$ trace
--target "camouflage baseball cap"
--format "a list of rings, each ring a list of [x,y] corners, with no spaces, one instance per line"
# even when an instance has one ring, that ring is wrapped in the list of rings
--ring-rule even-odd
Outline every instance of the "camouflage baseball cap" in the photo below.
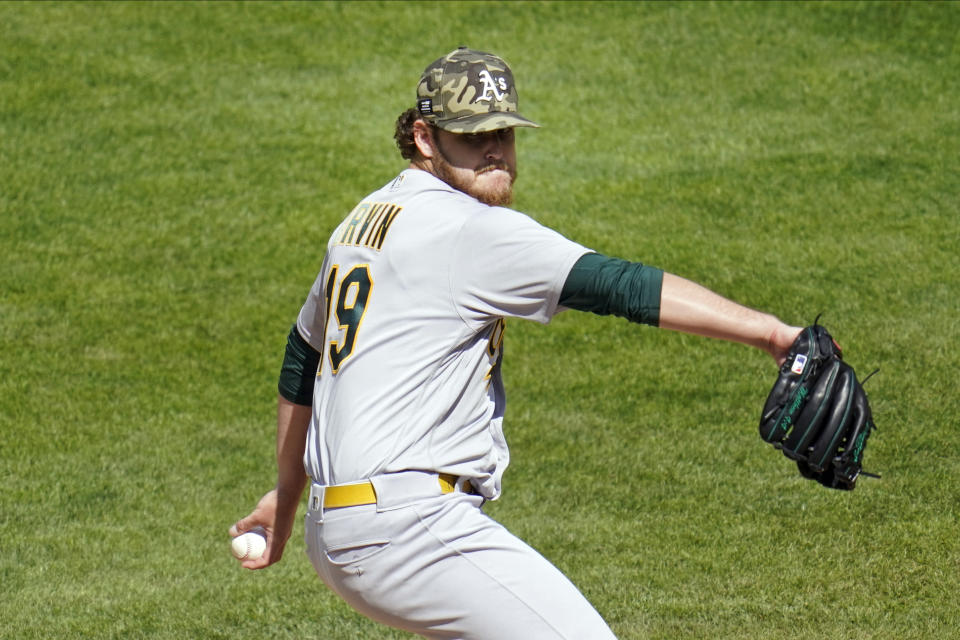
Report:
[[[518,98],[511,70],[503,59],[492,54],[460,47],[430,64],[423,73],[417,91],[417,110],[426,121],[442,129],[455,133],[476,133],[512,127],[536,127],[540,126],[517,113]]]

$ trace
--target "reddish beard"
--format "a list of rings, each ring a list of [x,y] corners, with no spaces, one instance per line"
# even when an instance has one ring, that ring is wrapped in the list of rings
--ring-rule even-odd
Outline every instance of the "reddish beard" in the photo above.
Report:
[[[504,163],[493,163],[472,171],[472,174],[463,175],[464,169],[457,170],[448,161],[439,147],[435,147],[436,151],[433,160],[433,168],[437,176],[451,186],[475,198],[479,201],[490,206],[502,206],[509,205],[512,201],[512,188],[516,178],[516,171]],[[495,184],[477,184],[477,178],[493,171],[502,171],[506,173],[509,179],[505,182],[500,180]]]

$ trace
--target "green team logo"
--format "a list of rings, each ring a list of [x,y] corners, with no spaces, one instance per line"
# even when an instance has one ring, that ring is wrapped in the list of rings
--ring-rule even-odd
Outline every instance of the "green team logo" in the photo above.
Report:
[[[780,427],[781,430],[785,431],[789,429],[797,412],[802,405],[808,394],[808,391],[806,387],[800,387],[794,400],[788,408],[781,420]]]

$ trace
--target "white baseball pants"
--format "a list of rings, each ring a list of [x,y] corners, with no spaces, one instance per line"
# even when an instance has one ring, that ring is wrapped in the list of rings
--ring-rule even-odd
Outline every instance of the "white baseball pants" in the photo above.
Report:
[[[373,478],[378,504],[331,509],[322,508],[324,487],[312,486],[305,524],[306,550],[321,580],[359,612],[378,622],[434,639],[495,640],[616,640],[611,630],[575,586],[546,559],[481,511],[482,497],[460,492],[442,494],[435,474],[407,472]]]

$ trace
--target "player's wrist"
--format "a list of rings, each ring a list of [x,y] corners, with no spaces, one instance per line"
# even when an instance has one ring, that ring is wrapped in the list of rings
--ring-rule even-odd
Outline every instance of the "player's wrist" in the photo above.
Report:
[[[784,362],[791,346],[802,330],[802,327],[795,327],[784,323],[771,316],[776,324],[770,332],[765,346],[767,351],[774,359],[778,366]]]

